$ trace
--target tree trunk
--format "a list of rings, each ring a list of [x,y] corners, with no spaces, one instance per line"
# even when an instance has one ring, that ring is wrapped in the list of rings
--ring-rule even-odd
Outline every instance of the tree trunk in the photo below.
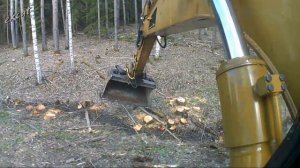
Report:
[[[7,28],[7,33],[6,31],[7,35],[7,42],[8,48],[10,46],[10,42],[9,31],[9,24],[8,23],[6,24]],[[7,16],[9,16],[9,0],[7,0]]]
[[[53,36],[54,48],[54,52],[55,54],[59,54],[60,53],[59,50],[59,34],[58,19],[58,0],[52,0],[53,18]]]
[[[31,23],[32,33],[33,49],[34,53],[35,63],[37,74],[37,82],[38,84],[42,84],[42,72],[39,60],[39,56],[37,42],[36,26],[35,22],[34,5],[34,0],[30,0],[30,10],[31,8],[30,13]]]
[[[11,31],[12,43],[14,49],[17,48],[15,34],[15,22],[13,21],[10,22],[11,27]],[[13,18],[14,12],[14,0],[10,0],[10,18]]]
[[[138,13],[137,4],[137,0],[134,0],[135,12],[135,21],[137,33],[139,31],[139,27],[138,18]]]
[[[41,23],[42,39],[42,51],[46,51],[47,49],[47,39],[45,26],[45,22],[44,9],[44,0],[41,0]]]
[[[18,47],[19,43],[19,24],[18,23],[19,19],[16,19],[15,22],[15,31],[16,43],[16,47]],[[20,0],[15,0],[15,15],[18,16],[16,15],[20,14],[18,8],[18,1]]]
[[[106,24],[106,30],[108,35],[109,24],[109,22],[108,19],[109,19],[108,16],[108,4],[107,0],[105,0],[105,10]]]
[[[97,5],[98,19],[98,35],[99,41],[101,38],[101,30],[100,17],[100,5],[99,0],[97,0]]]
[[[122,0],[123,10],[123,31],[125,31],[126,23],[126,7],[125,0]]]
[[[68,33],[68,25],[66,13],[64,11],[64,7],[63,2],[64,1],[60,0],[61,8],[62,17],[63,21],[64,30],[65,38],[65,48],[66,50],[69,49],[69,43],[68,38],[69,40]],[[65,17],[66,15],[66,19],[65,21]]]
[[[21,19],[22,29],[22,33],[23,49],[23,53],[25,57],[28,56],[28,49],[27,38],[26,25],[25,14],[24,7],[24,3],[23,1],[25,0],[20,0],[20,5]]]
[[[66,3],[67,11],[66,9],[67,15],[68,24],[69,38],[69,50],[70,56],[71,68],[71,72],[75,72],[74,58],[73,51],[73,47],[72,40],[73,42],[72,35],[72,20],[71,15],[70,0],[67,0]]]
[[[117,22],[118,17],[117,14],[118,16],[117,1],[118,0],[114,0],[114,38],[115,42],[114,49],[117,50],[118,50],[118,29],[117,31],[118,25],[118,20]]]

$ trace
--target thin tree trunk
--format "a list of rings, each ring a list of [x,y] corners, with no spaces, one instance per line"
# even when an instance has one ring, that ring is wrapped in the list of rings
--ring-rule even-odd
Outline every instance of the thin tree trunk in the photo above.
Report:
[[[138,23],[139,25],[138,20],[138,13],[137,4],[137,0],[134,0],[135,12],[135,19],[136,29],[137,33],[139,30],[139,26]]]
[[[122,0],[123,10],[123,31],[125,31],[125,28],[127,24],[126,21],[126,7],[125,0]]]
[[[8,23],[6,24],[7,28],[7,33],[6,31],[7,35],[7,40],[8,48],[10,46],[10,42],[9,33],[9,24]],[[7,16],[9,16],[9,0],[7,0]]]
[[[22,29],[22,33],[23,49],[23,53],[25,57],[28,56],[28,48],[27,39],[26,24],[25,16],[24,5],[24,0],[20,0],[20,5],[21,19]]]
[[[109,19],[108,16],[108,4],[107,0],[105,0],[105,10],[106,24],[106,30],[108,35],[109,24],[109,22],[108,19]]]
[[[44,7],[44,0],[41,0],[41,22],[42,38],[42,51],[46,51],[47,49],[47,39],[45,26],[45,22]]]
[[[63,21],[64,28],[65,40],[65,48],[66,50],[69,49],[69,43],[68,38],[69,40],[68,33],[68,25],[66,13],[64,11],[63,1],[61,0],[60,0],[61,8],[62,17]],[[66,15],[66,19],[65,21],[65,17]]]
[[[98,37],[100,41],[101,38],[101,30],[100,17],[100,5],[99,0],[97,0],[97,7],[98,11],[97,9],[98,15]]]
[[[35,63],[37,74],[37,82],[38,84],[42,84],[42,72],[39,59],[39,56],[37,42],[36,26],[35,22],[34,5],[34,0],[30,0],[30,9],[31,7],[30,13],[31,23],[32,33],[33,49],[34,53]]]
[[[55,54],[59,54],[59,34],[58,19],[58,0],[52,0],[53,18],[53,36],[54,48],[54,52]]]
[[[16,47],[18,47],[19,43],[19,29],[18,20],[20,19],[16,19],[15,22],[15,35],[16,43]],[[19,14],[18,5],[18,1],[20,0],[15,0],[15,14],[16,16]]]
[[[71,68],[71,72],[75,72],[74,58],[73,51],[73,47],[72,40],[73,42],[72,35],[72,20],[71,15],[70,0],[67,0],[66,3],[67,11],[66,9],[67,15],[68,24],[69,38],[69,50],[70,56]]]
[[[12,43],[14,49],[17,48],[15,34],[15,22],[13,21],[10,22],[11,27],[11,31]],[[14,12],[14,0],[10,0],[10,18],[13,18]]]
[[[118,25],[118,20],[117,22],[118,17],[117,14],[118,16],[117,1],[118,0],[114,0],[114,38],[115,42],[114,49],[117,50],[118,50],[118,29],[117,31]]]

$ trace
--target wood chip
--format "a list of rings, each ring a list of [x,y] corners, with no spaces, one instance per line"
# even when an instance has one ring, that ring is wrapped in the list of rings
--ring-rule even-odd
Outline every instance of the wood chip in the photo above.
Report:
[[[147,115],[143,113],[138,113],[136,116],[137,119],[141,121],[143,121],[145,116]]]
[[[32,116],[36,117],[40,115],[40,112],[38,111],[34,108],[32,112],[31,113]]]
[[[149,122],[153,121],[153,117],[149,116],[151,115],[146,115],[143,120],[146,124],[151,123]]]
[[[44,120],[50,121],[51,120],[55,119],[56,118],[56,114],[51,112],[46,112],[46,114],[44,116]]]
[[[38,111],[41,112],[45,110],[47,108],[41,103],[40,103],[34,108]]]
[[[90,107],[91,112],[95,112],[96,113],[101,112],[107,107],[105,105],[95,104],[94,105]]]
[[[200,110],[200,107],[195,107],[194,105],[193,110],[194,110],[198,112],[200,112],[201,108]]]
[[[176,102],[179,106],[180,105],[184,106],[186,104],[186,100],[182,97],[178,97],[176,100]]]
[[[187,120],[188,119],[182,118],[180,119],[180,123],[184,125],[188,123]]]
[[[176,122],[172,119],[168,119],[168,124],[170,125],[174,125],[175,123]]]
[[[143,126],[140,124],[138,124],[133,127],[136,132],[137,130],[137,132],[141,130]]]
[[[185,112],[185,106],[177,106],[176,108],[176,112],[180,112],[179,113]]]
[[[169,130],[174,131],[176,130],[176,125],[174,125],[170,127]]]
[[[46,113],[50,113],[57,114],[62,113],[62,110],[54,108],[49,109]]]
[[[27,111],[30,112],[34,109],[34,106],[30,105],[27,105],[26,108]]]
[[[77,109],[82,109],[84,107],[80,104],[78,104]]]

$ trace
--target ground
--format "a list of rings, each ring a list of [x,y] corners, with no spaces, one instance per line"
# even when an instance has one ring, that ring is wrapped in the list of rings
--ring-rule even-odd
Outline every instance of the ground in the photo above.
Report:
[[[132,167],[153,167],[158,166],[175,167],[223,167],[228,165],[228,154],[223,145],[220,107],[215,77],[216,70],[223,59],[223,51],[218,41],[213,45],[211,38],[211,31],[199,39],[197,30],[168,37],[168,48],[161,50],[161,56],[157,61],[151,57],[146,69],[147,73],[157,81],[157,89],[151,93],[151,106],[146,110],[161,121],[156,120],[150,124],[145,124],[138,116],[146,114],[138,107],[129,105],[123,106],[115,102],[102,101],[99,96],[103,90],[108,78],[107,73],[117,64],[122,66],[132,61],[132,56],[136,50],[134,43],[134,33],[130,29],[125,33],[120,33],[119,51],[113,49],[114,41],[106,38],[100,40],[80,34],[74,37],[74,49],[77,73],[70,73],[70,61],[67,50],[63,49],[63,36],[61,40],[61,55],[53,55],[52,41],[48,41],[49,51],[41,52],[40,57],[45,83],[41,85],[36,85],[35,69],[33,56],[23,57],[21,48],[13,50],[4,46],[0,47],[0,136],[0,166],[51,166]],[[185,106],[189,108],[188,113],[187,124],[178,124],[177,128],[170,133],[161,128],[164,126],[169,128],[165,122],[169,119],[179,119],[174,113],[175,104],[169,102],[179,97],[183,97],[187,102]],[[78,108],[79,103],[88,100],[102,107],[96,112],[88,108]],[[42,104],[47,107],[43,112],[36,114],[27,110],[28,105],[35,105]],[[46,111],[52,108],[61,110],[55,119],[45,120]],[[88,114],[93,132],[88,132],[86,113]],[[140,131],[136,131],[132,128],[138,123],[144,125]],[[28,52],[32,53],[31,46]]]

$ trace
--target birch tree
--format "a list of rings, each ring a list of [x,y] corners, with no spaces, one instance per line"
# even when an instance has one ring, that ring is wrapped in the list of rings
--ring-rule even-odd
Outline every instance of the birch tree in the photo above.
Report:
[[[99,41],[101,38],[101,31],[100,18],[100,5],[99,0],[97,0],[97,5],[98,19],[98,35]]]
[[[75,72],[74,57],[73,53],[72,34],[72,20],[71,15],[70,0],[67,0],[66,3],[67,11],[66,9],[67,15],[68,24],[69,38],[69,52],[70,56],[71,68],[71,72]]]
[[[137,4],[137,0],[134,0],[135,12],[135,21],[137,33],[139,30],[139,26],[138,23],[139,25],[138,20],[138,13]]]
[[[106,24],[106,29],[108,35],[109,24],[108,17],[108,4],[107,0],[105,0],[105,10]]]
[[[118,13],[117,4],[117,0],[114,0],[114,38],[115,42],[114,49],[117,50],[118,50],[118,29],[117,31],[118,25]]]
[[[68,26],[67,15],[64,11],[64,7],[63,2],[64,1],[60,0],[61,7],[61,11],[62,15],[63,23],[65,38],[65,48],[66,50],[69,49],[69,43],[68,38],[69,40],[68,33]]]
[[[30,0],[30,14],[31,24],[32,34],[33,48],[35,63],[37,75],[37,82],[38,84],[42,84],[42,72],[39,59],[39,56],[37,42],[36,23],[35,22],[34,5],[34,0]]]
[[[59,34],[58,19],[58,0],[52,0],[52,4],[53,24],[53,36],[54,48],[54,52],[55,54],[59,54]]]
[[[23,52],[24,56],[28,56],[28,48],[27,39],[26,24],[25,16],[24,5],[24,0],[20,0],[20,8],[21,16],[22,32],[22,36],[23,48]]]
[[[16,47],[18,47],[19,43],[19,33],[18,29],[19,31],[18,19],[17,19],[13,22],[15,22],[15,35]],[[14,7],[15,11],[16,12],[14,12],[16,16],[20,15],[18,8],[18,1],[20,0],[15,0],[15,9]]]
[[[41,0],[41,23],[42,39],[42,51],[46,51],[47,49],[47,39],[46,34],[45,23],[44,8],[44,0]]]
[[[7,35],[7,45],[10,46],[10,42],[9,33],[9,24],[5,24],[7,25],[7,33],[6,31]],[[7,0],[7,16],[9,16],[9,0]]]
[[[125,0],[122,0],[123,10],[123,31],[125,31],[126,21],[126,7]]]
[[[15,22],[13,20],[10,22],[11,28],[11,32],[12,44],[14,49],[18,47],[16,45],[15,30]],[[14,12],[14,0],[10,0],[10,18],[13,18]]]

